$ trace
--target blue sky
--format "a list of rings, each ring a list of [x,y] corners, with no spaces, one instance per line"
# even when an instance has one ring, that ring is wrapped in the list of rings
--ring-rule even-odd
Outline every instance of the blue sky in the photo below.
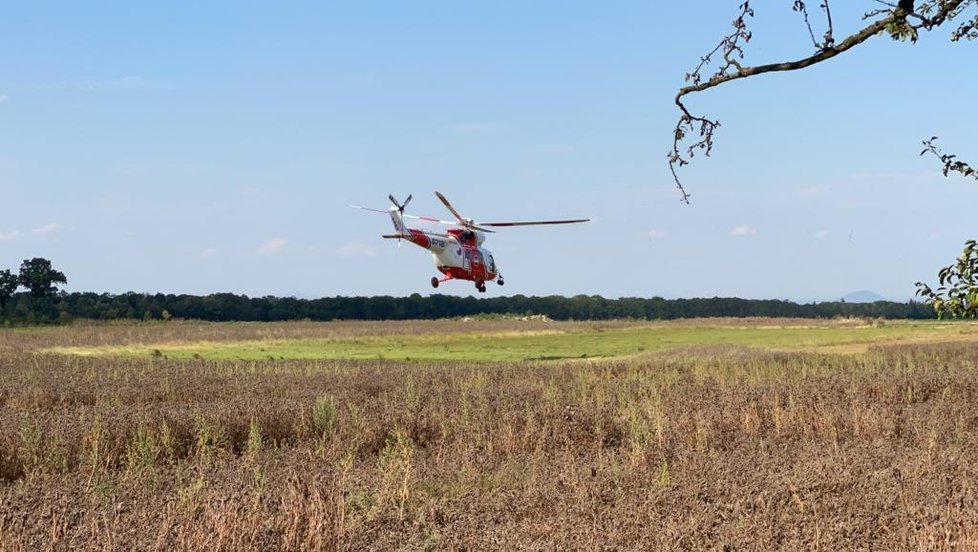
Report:
[[[386,195],[415,195],[409,213],[447,217],[431,191],[444,192],[466,216],[489,221],[591,216],[593,223],[572,227],[507,229],[486,240],[508,282],[489,294],[642,296],[835,299],[852,290],[869,289],[893,299],[909,298],[916,280],[931,279],[976,232],[977,183],[941,177],[935,159],[918,157],[921,140],[937,134],[945,148],[976,160],[974,95],[978,92],[975,43],[950,44],[947,30],[925,35],[915,47],[882,38],[810,70],[741,81],[690,98],[687,105],[721,120],[715,153],[682,172],[693,204],[681,205],[664,160],[677,114],[671,101],[686,72],[728,29],[739,2],[677,3],[639,2],[598,3],[316,2],[303,3],[211,2],[199,5],[100,2],[12,4],[0,22],[0,265],[15,269],[24,257],[45,256],[69,276],[69,290],[321,296],[429,293],[434,268],[427,252],[380,239],[390,221],[347,205],[386,207]],[[808,55],[812,49],[802,22],[788,1],[759,4],[746,60],[756,64]],[[860,13],[877,5],[867,1],[834,6],[838,34],[858,28]],[[452,283],[437,291],[467,296],[475,291],[468,283]]]

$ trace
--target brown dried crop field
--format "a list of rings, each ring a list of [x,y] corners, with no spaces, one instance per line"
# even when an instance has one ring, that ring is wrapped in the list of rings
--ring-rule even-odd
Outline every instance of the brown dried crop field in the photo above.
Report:
[[[757,345],[697,343],[615,357],[528,361],[173,358],[160,354],[57,354],[51,350],[177,343],[318,340],[322,343],[444,334],[446,342],[466,334],[592,337],[634,331],[635,322],[571,323],[496,320],[463,322],[223,324],[166,323],[0,330],[0,551],[61,549],[326,550],[780,549],[978,549],[978,335],[971,326],[894,327],[898,339],[884,339],[889,327],[861,321],[715,320],[643,324],[643,331],[715,330],[718,336],[738,328],[793,332],[867,328],[875,339],[863,349],[788,350]]]

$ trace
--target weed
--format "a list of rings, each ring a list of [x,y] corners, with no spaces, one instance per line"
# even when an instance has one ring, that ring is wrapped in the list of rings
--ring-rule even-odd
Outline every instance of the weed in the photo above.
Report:
[[[90,469],[89,482],[98,481],[99,477],[106,466],[108,460],[106,456],[107,451],[106,432],[100,416],[95,416],[83,439],[86,444],[87,458],[87,463]]]
[[[252,417],[249,423],[249,429],[246,450],[248,456],[253,457],[257,456],[264,449],[264,438],[261,427],[256,419]]]
[[[30,472],[37,470],[41,467],[44,457],[44,434],[42,429],[32,417],[26,414],[22,418],[19,432],[21,447],[20,445],[21,452],[19,456],[22,460],[24,469]]]
[[[151,466],[155,464],[159,449],[152,432],[146,425],[140,424],[127,447],[126,454],[126,464],[127,470],[132,471]]]
[[[178,490],[177,497],[177,503],[180,509],[187,514],[194,514],[202,507],[203,495],[207,485],[206,481],[203,475],[198,475],[192,482]]]
[[[198,457],[206,463],[212,462],[226,455],[230,449],[226,436],[219,426],[202,417],[199,416],[194,419],[194,424],[196,440],[196,453]]]
[[[387,502],[392,502],[397,505],[398,519],[403,521],[405,504],[410,495],[410,483],[413,467],[414,445],[411,439],[403,429],[396,428],[389,434],[385,444],[379,455],[377,465],[382,481],[377,494],[377,505],[382,508]]]
[[[253,510],[259,510],[261,503],[265,496],[266,490],[267,477],[265,471],[261,465],[256,464],[253,469],[250,484],[250,490],[252,501],[251,506]]]
[[[176,437],[170,423],[164,420],[160,425],[159,432],[159,445],[163,455],[167,462],[171,464],[175,463],[177,459],[177,448]]]
[[[663,487],[667,487],[671,484],[671,480],[668,461],[664,456],[660,460],[660,464],[658,477],[657,481],[658,485]]]
[[[322,395],[317,398],[314,406],[312,415],[314,427],[323,436],[331,436],[336,431],[337,425],[337,413],[336,398],[332,395]]]

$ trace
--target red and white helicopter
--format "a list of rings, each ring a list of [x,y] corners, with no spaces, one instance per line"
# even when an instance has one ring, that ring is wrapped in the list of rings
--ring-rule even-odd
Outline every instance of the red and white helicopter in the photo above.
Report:
[[[584,223],[591,219],[555,220],[545,221],[477,223],[472,219],[462,217],[440,191],[434,193],[455,218],[455,222],[426,217],[403,214],[405,209],[412,198],[410,194],[402,204],[389,194],[393,206],[385,210],[354,206],[352,207],[390,215],[397,234],[383,235],[382,238],[405,240],[431,251],[436,268],[443,274],[443,278],[431,277],[431,287],[437,288],[440,283],[455,279],[472,281],[479,292],[486,292],[485,282],[495,280],[500,287],[505,283],[490,251],[482,247],[486,233],[495,233],[489,227],[503,227]],[[403,218],[420,220],[453,226],[444,233],[438,233],[406,227]]]

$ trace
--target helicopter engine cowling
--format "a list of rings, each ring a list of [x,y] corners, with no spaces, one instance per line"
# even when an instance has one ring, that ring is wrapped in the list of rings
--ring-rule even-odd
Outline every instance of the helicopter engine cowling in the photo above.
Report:
[[[476,246],[481,246],[486,238],[484,233],[469,229],[465,229],[463,230],[450,230],[449,234],[456,235],[459,242],[465,245]]]

